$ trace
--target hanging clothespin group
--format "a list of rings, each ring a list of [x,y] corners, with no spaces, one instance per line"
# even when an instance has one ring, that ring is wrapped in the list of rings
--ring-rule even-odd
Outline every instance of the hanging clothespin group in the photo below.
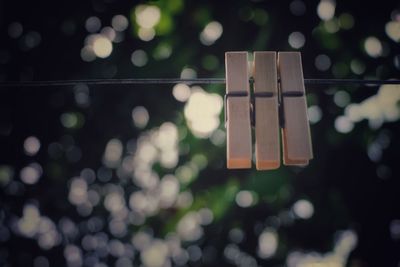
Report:
[[[300,52],[278,52],[263,51],[254,53],[254,60],[249,64],[247,52],[229,52],[225,53],[226,77],[225,116],[225,123],[227,131],[227,168],[232,169],[251,168],[252,156],[252,125],[255,129],[255,153],[256,169],[261,170],[269,170],[279,168],[281,160],[280,131],[282,135],[283,165],[305,166],[313,156],[312,149],[309,123],[307,113],[307,106]],[[250,92],[249,73],[252,73],[254,91],[251,96]]]

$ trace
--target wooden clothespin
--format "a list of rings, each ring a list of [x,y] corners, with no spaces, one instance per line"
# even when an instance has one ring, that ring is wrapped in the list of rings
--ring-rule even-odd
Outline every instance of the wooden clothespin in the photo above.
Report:
[[[230,169],[251,168],[252,150],[250,114],[249,78],[248,69],[248,52],[227,52],[225,55],[226,77],[225,120],[227,132],[227,167]]]
[[[280,79],[281,103],[283,106],[283,125],[282,129],[283,149],[283,163],[286,165],[296,165],[303,166],[308,164],[309,160],[313,158],[310,130],[307,112],[307,108],[301,58],[301,54],[297,52],[278,52],[278,66]]]
[[[267,170],[279,168],[280,164],[279,116],[278,103],[278,89],[276,52],[254,52],[254,66],[253,74],[254,82],[253,86],[254,90],[255,108],[254,106],[255,117],[254,121],[255,125],[255,139],[256,167],[259,170]]]

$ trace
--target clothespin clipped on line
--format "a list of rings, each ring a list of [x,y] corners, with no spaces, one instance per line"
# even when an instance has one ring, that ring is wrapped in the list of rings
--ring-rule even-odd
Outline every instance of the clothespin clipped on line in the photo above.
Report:
[[[307,107],[300,52],[279,52],[263,51],[254,53],[254,60],[250,70],[253,74],[254,88],[253,97],[250,97],[248,52],[229,52],[225,53],[226,77],[225,116],[225,124],[227,132],[227,169],[236,169],[251,168],[252,152],[251,127],[255,127],[255,157],[257,170],[268,170],[280,168],[280,143],[279,132],[281,132],[283,159],[283,165],[306,166],[313,157],[310,130],[307,112]]]

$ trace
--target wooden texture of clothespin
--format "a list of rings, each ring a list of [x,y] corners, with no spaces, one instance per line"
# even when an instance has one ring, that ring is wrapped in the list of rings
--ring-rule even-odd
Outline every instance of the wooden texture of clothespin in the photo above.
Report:
[[[255,144],[256,166],[257,170],[267,170],[279,168],[280,164],[279,116],[278,107],[278,88],[277,71],[276,52],[270,52],[264,51],[262,52],[254,52],[253,76],[254,80],[253,89],[254,87],[255,120]]]
[[[310,130],[307,112],[307,108],[301,58],[301,54],[297,52],[278,52],[278,67],[280,79],[280,86],[283,109],[283,119],[284,127],[282,128],[283,150],[283,163],[286,165],[296,165],[303,166],[308,164],[309,160],[313,158]]]
[[[227,167],[230,169],[251,168],[252,150],[250,114],[249,78],[248,69],[248,52],[227,52],[225,55],[226,77],[226,106],[225,106],[227,138]]]

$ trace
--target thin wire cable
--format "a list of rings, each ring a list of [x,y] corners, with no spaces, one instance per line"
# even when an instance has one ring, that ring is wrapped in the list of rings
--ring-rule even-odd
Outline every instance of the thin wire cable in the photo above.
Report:
[[[173,84],[182,83],[190,85],[195,84],[225,84],[225,78],[196,78],[192,79],[170,78],[147,78],[149,79],[136,78],[132,79],[94,79],[74,80],[32,81],[10,82],[0,82],[0,87],[37,87],[60,86],[72,86],[80,84],[93,85],[133,85],[166,84]],[[392,80],[374,80],[352,79],[304,79],[305,85],[335,85],[339,86],[344,85],[356,85],[375,86],[387,84],[400,84],[400,79]],[[252,78],[249,82],[253,82]]]
[[[225,78],[201,78],[191,79],[169,78],[150,78],[146,79],[138,78],[134,78],[132,79],[96,79],[74,80],[65,80],[43,81],[34,81],[12,82],[8,82],[0,83],[0,87],[15,87],[22,86],[26,87],[47,86],[71,86],[79,84],[94,85],[130,85],[161,84],[175,84],[179,83],[192,84],[221,84],[225,83]]]

